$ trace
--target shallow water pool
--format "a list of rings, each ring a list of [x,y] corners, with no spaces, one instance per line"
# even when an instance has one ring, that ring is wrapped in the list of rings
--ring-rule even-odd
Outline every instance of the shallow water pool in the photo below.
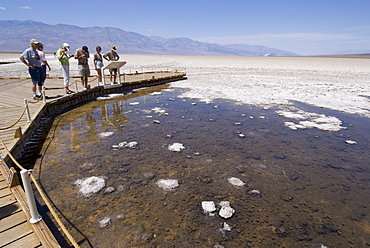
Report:
[[[239,104],[230,101],[220,100],[208,103],[177,97],[183,90],[165,85],[123,94],[114,98],[94,101],[56,118],[43,148],[42,157],[35,168],[42,184],[51,199],[67,220],[66,224],[81,247],[318,247],[370,247],[370,181],[369,150],[370,123],[369,119],[305,105],[301,103],[293,103],[300,109],[339,118],[346,129],[336,132],[328,132],[311,128],[293,131],[283,124],[291,120],[276,114],[277,108],[264,108]],[[83,194],[77,181],[95,177],[104,179],[103,188],[96,193]],[[225,219],[219,215],[220,201],[228,201],[235,211],[231,218]],[[157,182],[162,179],[177,179],[179,186],[168,191],[157,186]],[[214,201],[217,210],[212,213],[203,213],[202,201]],[[176,153],[167,148],[174,143],[181,143],[186,148]],[[246,183],[243,187],[233,185],[227,180],[234,177]],[[122,142],[138,142],[134,147],[122,147]],[[355,145],[347,144],[347,140],[357,141]]]

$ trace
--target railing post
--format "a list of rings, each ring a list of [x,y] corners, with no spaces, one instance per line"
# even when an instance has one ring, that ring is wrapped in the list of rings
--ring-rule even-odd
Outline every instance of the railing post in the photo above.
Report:
[[[28,203],[31,215],[30,223],[33,224],[39,222],[41,219],[42,221],[42,216],[38,213],[36,205],[34,196],[31,185],[30,180],[28,173],[29,171],[25,169],[24,169],[20,172]]]
[[[28,100],[26,99],[24,99],[24,101],[26,108],[27,122],[31,122],[31,120],[30,113],[28,105]]]
[[[43,99],[43,103],[46,103],[45,88],[45,86],[42,86],[42,93]]]

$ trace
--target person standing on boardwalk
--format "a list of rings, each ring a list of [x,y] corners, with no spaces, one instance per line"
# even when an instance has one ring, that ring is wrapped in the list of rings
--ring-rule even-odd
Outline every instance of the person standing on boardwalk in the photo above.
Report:
[[[82,48],[77,49],[75,55],[75,59],[78,59],[78,65],[79,71],[81,78],[82,82],[83,90],[87,90],[88,84],[88,78],[90,75],[90,71],[88,63],[89,55],[88,47],[87,46],[83,46]]]
[[[117,49],[115,45],[112,45],[110,51],[103,55],[104,59],[108,60],[109,61],[118,61],[120,57],[119,56],[116,52]],[[116,82],[117,76],[117,68],[111,68],[113,69],[109,69],[110,75],[111,84],[112,83],[118,83]],[[112,75],[114,79],[112,82]]]
[[[44,45],[40,43],[39,42],[38,49],[38,53],[40,57],[42,68],[41,81],[43,87],[46,79],[47,71],[47,67],[50,72],[51,68],[46,59],[45,53],[43,52],[44,48]]]
[[[36,101],[37,100],[41,99],[42,95],[42,85],[41,78],[42,70],[40,57],[37,50],[39,43],[36,39],[31,39],[30,41],[30,45],[31,47],[26,49],[22,54],[19,59],[28,67],[28,71],[31,77],[31,80],[33,84],[32,87],[33,97]],[[36,89],[38,86],[38,91],[36,94]]]
[[[104,65],[103,64],[103,59],[101,53],[102,50],[100,46],[97,46],[96,49],[96,53],[94,55],[94,65],[96,72],[97,70],[98,78],[98,84],[101,85],[102,83],[102,72],[101,70]]]
[[[73,54],[69,55],[65,52],[69,51],[69,44],[67,43],[63,43],[63,44],[59,50],[57,50],[56,55],[60,63],[63,76],[64,80],[64,86],[66,90],[66,94],[70,94],[75,93],[69,89],[69,81],[70,77],[69,70],[69,59],[74,56]]]

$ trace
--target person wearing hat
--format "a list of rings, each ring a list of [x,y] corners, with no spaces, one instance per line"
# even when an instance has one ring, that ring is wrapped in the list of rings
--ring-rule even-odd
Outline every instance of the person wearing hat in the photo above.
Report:
[[[78,59],[78,65],[79,71],[81,78],[82,82],[83,90],[87,90],[88,84],[88,78],[90,75],[90,71],[88,63],[89,55],[88,47],[87,46],[83,46],[82,48],[77,49],[74,57],[76,58],[74,59]]]
[[[25,50],[20,57],[20,59],[28,68],[29,73],[31,77],[31,80],[33,84],[32,87],[33,97],[36,101],[37,100],[41,99],[42,95],[42,84],[41,80],[42,68],[42,63],[40,59],[40,57],[37,50],[39,45],[39,42],[35,39],[31,39],[30,42],[30,47]],[[36,86],[38,86],[38,92],[36,92]]]
[[[69,81],[70,77],[69,70],[69,59],[72,57],[74,57],[74,54],[72,54],[68,55],[67,52],[69,49],[70,48],[68,43],[63,43],[60,49],[58,51],[57,49],[56,55],[60,63],[61,69],[63,75],[64,81],[64,86],[66,90],[66,94],[70,94],[75,93],[69,89]]]
[[[110,46],[111,50],[105,54],[104,53],[103,58],[109,61],[118,61],[120,57],[119,56],[116,52],[117,49],[115,45]],[[111,68],[113,69],[109,69],[110,75],[111,84],[112,83],[118,83],[116,82],[117,74],[117,68]],[[114,79],[112,82],[112,75]]]

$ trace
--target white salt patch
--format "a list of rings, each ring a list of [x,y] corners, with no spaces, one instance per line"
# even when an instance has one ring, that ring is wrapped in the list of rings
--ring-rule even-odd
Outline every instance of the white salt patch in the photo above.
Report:
[[[101,96],[96,99],[98,100],[104,100],[111,99],[117,97],[122,96],[125,94],[112,93],[114,94],[110,94],[106,96]]]
[[[219,206],[224,207],[230,207],[230,202],[228,201],[221,201],[219,204]]]
[[[156,107],[152,109],[153,112],[161,114],[163,114],[167,111],[165,109],[157,107]]]
[[[231,178],[228,178],[228,182],[233,185],[235,186],[239,186],[240,187],[245,185],[245,184],[241,179],[233,177],[229,177]]]
[[[161,95],[163,93],[159,92],[152,92],[154,93],[149,94],[153,96],[157,95]]]
[[[105,180],[102,178],[93,176],[86,179],[78,179],[75,183],[75,185],[80,187],[80,191],[84,196],[88,197],[92,194],[94,193],[98,193],[101,189],[105,187]]]
[[[216,211],[216,207],[214,202],[212,201],[202,201],[202,206],[204,213],[211,213],[215,211]]]
[[[111,136],[115,133],[113,132],[103,132],[98,135],[102,138]]]
[[[168,190],[174,189],[178,187],[179,185],[178,180],[176,179],[161,179],[156,182],[157,186],[163,189]]]
[[[131,148],[136,148],[136,147],[138,143],[139,142],[133,141],[131,142],[129,142],[126,147]]]
[[[184,145],[180,143],[175,143],[173,144],[168,146],[168,150],[176,152],[180,152],[181,150],[185,149]]]
[[[107,217],[104,218],[104,219],[99,222],[100,229],[101,228],[102,228],[106,227],[111,224],[111,218]]]
[[[219,215],[223,218],[227,219],[232,217],[232,216],[235,212],[235,210],[229,206],[224,206],[220,209],[219,214]]]
[[[112,147],[121,148],[136,148],[138,144],[138,142],[134,141],[130,142],[124,141],[125,142],[121,142],[117,145],[113,145]]]
[[[332,132],[339,131],[347,127],[341,127],[342,121],[337,118],[333,116],[327,116],[323,114],[320,114],[302,111],[294,107],[290,107],[290,110],[287,106],[284,110],[276,111],[279,115],[287,118],[301,120],[297,123],[291,122],[284,122],[285,126],[286,126],[293,130],[311,128],[316,128],[321,130],[328,131]]]
[[[223,224],[223,228],[222,229],[226,231],[231,231],[232,229],[230,225],[228,225],[225,221]]]

